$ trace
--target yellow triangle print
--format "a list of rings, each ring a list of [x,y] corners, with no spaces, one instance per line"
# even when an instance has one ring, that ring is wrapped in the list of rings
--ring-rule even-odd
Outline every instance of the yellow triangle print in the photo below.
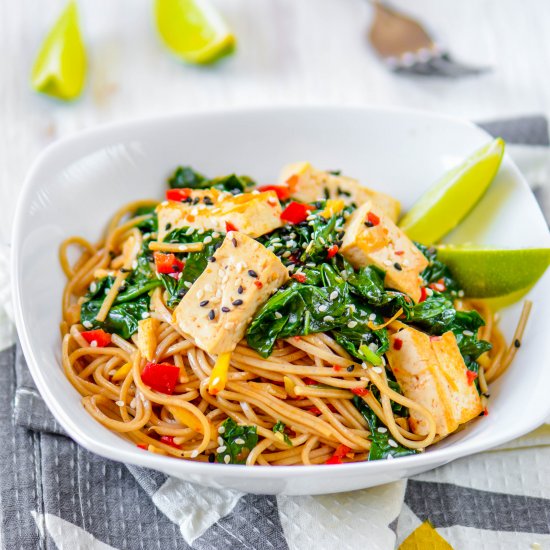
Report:
[[[398,550],[453,550],[453,548],[436,530],[427,520],[416,529],[403,541]]]

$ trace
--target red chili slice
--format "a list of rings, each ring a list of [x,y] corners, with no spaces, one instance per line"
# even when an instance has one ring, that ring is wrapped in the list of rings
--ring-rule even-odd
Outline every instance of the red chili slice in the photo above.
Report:
[[[366,396],[369,392],[366,388],[362,387],[358,387],[360,388],[352,388],[351,391],[353,393],[356,395],[361,396]]]
[[[478,373],[476,373],[470,370],[467,370],[467,380],[469,385],[472,385],[476,378],[478,378]]]
[[[111,334],[107,333],[102,329],[95,329],[81,332],[82,337],[93,347],[104,347],[111,343]]]
[[[166,200],[176,201],[180,202],[190,197],[191,189],[187,188],[183,188],[179,189],[170,189],[166,191]]]
[[[288,205],[283,211],[280,216],[281,220],[286,221],[293,224],[298,224],[306,220],[308,216],[310,211],[314,209],[314,207],[309,205],[292,201]]]
[[[419,302],[420,303],[426,300],[427,296],[427,292],[425,287],[421,287],[421,293],[420,297]]]
[[[265,185],[258,187],[259,192],[274,191],[277,195],[280,201],[287,200],[290,196],[290,191],[288,185]]]
[[[146,444],[137,444],[137,447],[141,449],[146,450],[148,449],[148,445]]]
[[[307,278],[306,279],[306,275],[302,273],[296,273],[292,275],[292,278],[299,282],[300,283],[305,283]]]
[[[395,338],[393,343],[393,347],[395,350],[399,350],[402,348],[403,342],[401,339],[397,338]]]
[[[332,245],[328,248],[327,253],[327,259],[331,259],[333,257],[338,253],[339,249],[338,245]]]
[[[238,231],[238,230],[234,224],[230,222],[226,221],[225,223],[226,233],[230,232],[231,231]]]
[[[376,226],[380,223],[380,219],[377,215],[372,212],[368,212],[367,216],[367,220],[373,225],[371,226]]]
[[[148,362],[141,374],[142,381],[156,391],[170,395],[173,394],[175,387],[178,382],[180,369],[177,366],[165,363],[156,363]]]
[[[174,441],[174,436],[164,435],[163,434],[160,438],[160,442],[169,445],[178,449],[180,449],[180,448]]]
[[[345,456],[349,453],[351,452],[351,448],[343,444],[340,444],[336,449],[333,455],[333,457],[343,458]]]
[[[157,272],[163,274],[180,273],[183,269],[185,264],[180,260],[172,253],[167,254],[159,252],[154,252],[154,259]]]
[[[333,455],[333,456],[328,459],[325,463],[326,464],[343,464],[343,462],[341,458]]]

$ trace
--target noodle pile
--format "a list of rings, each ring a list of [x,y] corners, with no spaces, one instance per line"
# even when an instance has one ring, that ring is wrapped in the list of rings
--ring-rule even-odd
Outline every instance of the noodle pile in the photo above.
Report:
[[[163,287],[154,289],[150,303],[150,316],[158,320],[154,361],[170,363],[180,368],[179,381],[172,395],[156,392],[142,382],[141,374],[146,362],[138,350],[135,335],[128,341],[114,334],[108,347],[91,346],[80,334],[85,329],[80,322],[80,306],[90,284],[100,275],[116,274],[113,288],[122,285],[126,273],[122,267],[131,265],[143,237],[135,226],[149,218],[143,215],[122,221],[140,206],[154,205],[155,201],[139,201],[128,205],[116,213],[108,227],[104,239],[95,245],[79,237],[68,238],[60,248],[60,260],[68,280],[63,298],[62,361],[66,376],[81,395],[84,407],[101,424],[151,452],[200,461],[213,461],[218,448],[223,444],[220,425],[229,418],[242,425],[257,426],[258,442],[246,458],[246,465],[301,465],[325,463],[341,444],[348,448],[343,461],[367,461],[371,444],[368,424],[351,400],[358,394],[387,428],[395,442],[405,447],[421,451],[437,441],[434,417],[423,406],[390,389],[384,368],[361,365],[328,335],[323,333],[294,337],[278,342],[271,357],[263,359],[242,340],[231,356],[226,387],[214,396],[208,392],[208,384],[215,360],[182,334],[172,320],[172,310],[165,304]],[[513,358],[517,345],[508,348],[498,328],[495,316],[483,302],[459,300],[456,309],[477,309],[486,321],[478,336],[492,343],[493,349],[479,358],[479,381],[484,401],[487,396],[488,384],[502,374]],[[411,433],[406,418],[397,418],[392,411],[392,401],[417,412],[428,420],[429,434],[422,436]],[[82,250],[79,259],[71,266],[67,253],[72,245]],[[513,341],[520,341],[528,313],[526,306]],[[286,437],[273,429],[280,420],[288,427]],[[360,391],[371,384],[379,390],[379,399],[370,391]],[[401,322],[393,321],[387,326],[390,332],[397,330]],[[161,436],[171,436],[170,443],[161,441]],[[115,298],[108,293],[105,303]]]

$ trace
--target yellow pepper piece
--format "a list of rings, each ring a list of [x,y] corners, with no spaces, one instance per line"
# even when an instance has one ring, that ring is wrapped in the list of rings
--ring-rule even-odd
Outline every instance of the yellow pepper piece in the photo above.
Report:
[[[344,201],[340,199],[327,199],[324,210],[320,213],[323,217],[328,219],[343,209],[345,205]]]
[[[230,364],[231,352],[220,353],[211,374],[209,382],[208,390],[211,395],[216,395],[220,391],[224,389],[226,384],[229,365]]]
[[[149,317],[149,318],[138,321],[138,331],[137,344],[140,352],[149,362],[153,359],[157,345],[157,333],[160,323],[158,319]]]
[[[110,380],[115,381],[120,381],[126,378],[126,377],[132,368],[132,364],[133,363],[129,362],[121,366],[115,373]]]
[[[295,391],[295,385],[289,377],[285,376],[283,378],[284,386],[285,390],[289,396],[293,398],[297,397]]]
[[[181,407],[173,406],[168,406],[167,408],[174,418],[181,424],[187,426],[193,430],[199,433],[204,433],[203,428],[197,417],[185,409]]]
[[[189,63],[204,64],[212,63],[234,51],[236,43],[235,37],[229,30],[225,22],[209,0],[155,0],[155,7],[156,22],[158,31],[165,44],[178,56]]]
[[[85,49],[79,27],[77,6],[75,1],[70,1],[43,42],[32,69],[31,82],[34,89],[39,92],[64,100],[71,100],[79,96],[84,86],[87,66]]]

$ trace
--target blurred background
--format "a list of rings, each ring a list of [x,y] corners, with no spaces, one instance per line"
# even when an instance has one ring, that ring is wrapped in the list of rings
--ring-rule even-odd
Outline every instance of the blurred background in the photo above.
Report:
[[[28,167],[39,151],[51,141],[91,126],[125,119],[201,109],[274,104],[318,104],[393,105],[436,111],[478,120],[537,113],[550,115],[550,37],[550,2],[535,0],[464,0],[457,2],[446,0],[395,0],[391,5],[420,20],[429,32],[460,61],[490,69],[478,75],[455,78],[402,74],[391,71],[377,56],[367,37],[373,17],[373,4],[364,0],[212,0],[238,40],[236,52],[211,66],[191,66],[178,59],[161,43],[155,28],[151,0],[79,0],[80,23],[88,57],[87,83],[81,96],[73,102],[62,102],[34,92],[30,85],[30,70],[42,42],[66,4],[65,0],[0,0],[0,197],[5,206],[13,204]],[[11,222],[1,223],[2,241],[6,242]],[[11,217],[12,208],[3,208],[3,216]]]

